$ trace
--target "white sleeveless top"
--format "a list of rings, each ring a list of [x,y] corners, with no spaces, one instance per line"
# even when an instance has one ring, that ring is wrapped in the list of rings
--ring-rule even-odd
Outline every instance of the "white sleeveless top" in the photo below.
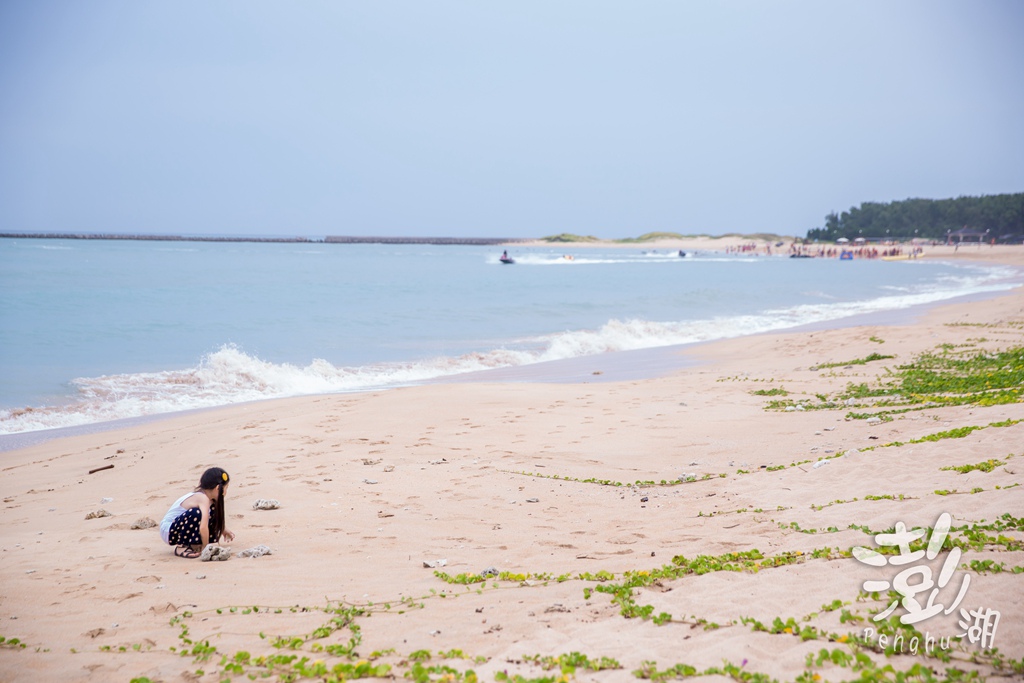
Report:
[[[164,543],[169,543],[169,534],[170,528],[176,519],[188,510],[180,505],[188,498],[198,492],[189,492],[181,497],[176,501],[165,515],[160,525],[160,533]]]

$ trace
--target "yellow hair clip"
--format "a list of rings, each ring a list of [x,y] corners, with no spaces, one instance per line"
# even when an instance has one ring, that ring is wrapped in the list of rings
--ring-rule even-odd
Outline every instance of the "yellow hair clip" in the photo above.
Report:
[[[227,473],[223,471],[222,476],[223,481],[227,482],[229,478]]]

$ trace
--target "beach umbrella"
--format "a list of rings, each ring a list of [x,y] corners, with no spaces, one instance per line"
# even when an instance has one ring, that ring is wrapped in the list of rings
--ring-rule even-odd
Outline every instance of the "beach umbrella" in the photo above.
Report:
[[[845,238],[846,237],[842,237],[836,240],[837,244],[838,243],[844,244],[849,242],[849,239]]]

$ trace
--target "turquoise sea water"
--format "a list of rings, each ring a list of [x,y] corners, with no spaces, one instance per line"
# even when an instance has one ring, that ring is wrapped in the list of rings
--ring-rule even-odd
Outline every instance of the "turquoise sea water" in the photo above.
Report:
[[[0,239],[0,433],[20,432],[280,396],[359,390],[425,381],[464,372],[743,335],[951,299],[963,295],[1008,289],[1020,283],[1021,273],[1008,267],[953,264],[927,259],[900,262],[799,259],[704,252],[682,259],[674,252],[633,249],[511,248],[516,265],[499,264],[500,248],[466,246],[171,242],[82,240]]]

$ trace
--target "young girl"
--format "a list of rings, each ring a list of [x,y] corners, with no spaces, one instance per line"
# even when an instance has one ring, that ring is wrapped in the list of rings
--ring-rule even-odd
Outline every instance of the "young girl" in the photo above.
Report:
[[[224,498],[230,479],[226,471],[218,467],[213,467],[204,472],[195,491],[186,494],[177,500],[166,514],[160,526],[161,538],[167,543],[176,547],[174,552],[176,556],[191,559],[199,558],[202,550],[209,543],[216,543],[222,535],[229,542],[234,539],[234,534],[225,527],[225,511]]]

